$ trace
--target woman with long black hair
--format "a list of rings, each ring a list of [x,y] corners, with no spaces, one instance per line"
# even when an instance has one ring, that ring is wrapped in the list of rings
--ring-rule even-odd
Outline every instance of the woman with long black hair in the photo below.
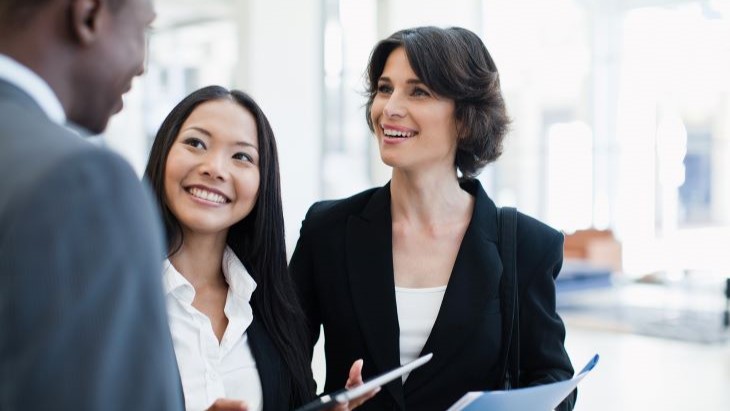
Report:
[[[165,119],[154,141],[145,174],[152,186],[162,214],[168,241],[168,255],[164,267],[164,280],[170,324],[187,410],[289,410],[313,398],[315,389],[309,358],[305,352],[305,333],[303,316],[287,271],[279,171],[275,138],[267,118],[252,98],[240,91],[210,85],[194,92],[179,103]],[[353,365],[347,384],[352,387],[360,382],[361,360]],[[342,404],[337,409],[344,410],[359,404],[363,398],[355,404]]]

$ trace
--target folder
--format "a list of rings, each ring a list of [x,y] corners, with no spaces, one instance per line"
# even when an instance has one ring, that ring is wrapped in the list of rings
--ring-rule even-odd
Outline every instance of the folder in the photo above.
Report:
[[[582,370],[571,379],[542,385],[503,391],[468,392],[446,411],[522,411],[526,410],[537,411],[552,411],[573,391],[578,384],[597,364],[600,355],[595,354]]]

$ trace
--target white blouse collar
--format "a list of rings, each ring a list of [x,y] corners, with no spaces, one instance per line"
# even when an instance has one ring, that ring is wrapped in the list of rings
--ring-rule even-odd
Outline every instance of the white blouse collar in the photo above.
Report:
[[[246,303],[250,302],[251,297],[257,286],[257,284],[251,276],[243,264],[230,247],[226,246],[223,257],[222,264],[222,268],[224,276],[234,296]],[[174,294],[191,305],[195,295],[195,290],[188,280],[172,265],[168,258],[163,261],[163,283],[165,294]]]

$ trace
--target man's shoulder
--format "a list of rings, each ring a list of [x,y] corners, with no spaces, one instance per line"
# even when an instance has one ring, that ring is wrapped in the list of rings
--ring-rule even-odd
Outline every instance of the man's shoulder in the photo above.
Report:
[[[75,131],[51,121],[40,109],[34,109],[7,98],[0,98],[0,160],[0,167],[4,167],[5,175],[21,174],[12,170],[22,170],[26,171],[36,169],[54,168],[61,164],[68,166],[68,161],[72,159],[100,157],[110,162],[110,167],[119,166],[119,161],[121,157],[107,149],[89,143]]]
[[[47,167],[37,174],[36,180],[28,185],[39,189],[57,191],[73,191],[91,197],[93,202],[97,204],[107,202],[111,200],[107,195],[102,197],[97,193],[115,194],[115,196],[132,195],[142,195],[141,184],[139,179],[129,163],[118,154],[104,148],[97,147],[89,143],[85,143],[86,145],[62,152],[52,158]]]
[[[0,191],[6,194],[0,200],[0,216],[13,208],[13,204],[21,205],[39,196],[46,198],[50,195],[57,195],[58,202],[76,192],[86,193],[95,204],[109,200],[100,196],[94,197],[96,189],[105,186],[113,187],[120,193],[131,193],[135,195],[141,192],[139,180],[129,164],[119,155],[109,150],[90,143],[66,128],[39,117],[36,125],[22,124],[18,121],[10,121],[14,126],[0,125],[0,173],[6,177],[0,180]]]
[[[79,151],[91,150],[91,146],[79,136],[69,129],[53,122],[40,111],[31,109],[5,100],[0,100],[0,146],[4,164],[11,164],[15,167],[28,168],[53,163],[55,158],[61,158]]]

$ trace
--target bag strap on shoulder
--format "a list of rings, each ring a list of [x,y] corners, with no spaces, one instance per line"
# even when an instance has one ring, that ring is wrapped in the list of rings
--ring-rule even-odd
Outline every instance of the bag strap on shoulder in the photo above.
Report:
[[[519,315],[516,249],[516,224],[517,210],[512,207],[503,207],[498,209],[499,239],[499,252],[503,267],[500,292],[501,296],[504,327],[503,326],[504,338],[504,362],[502,375],[505,389],[515,388],[519,386]]]

